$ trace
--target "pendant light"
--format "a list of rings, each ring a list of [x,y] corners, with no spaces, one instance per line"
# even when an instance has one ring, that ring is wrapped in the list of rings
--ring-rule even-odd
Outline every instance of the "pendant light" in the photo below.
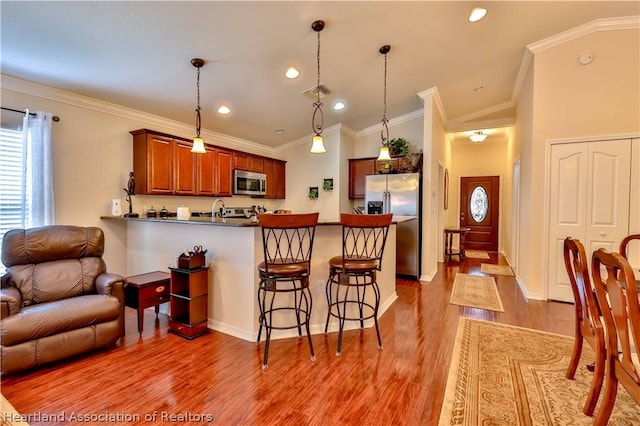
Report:
[[[190,152],[201,154],[206,153],[204,145],[204,140],[200,137],[201,126],[200,103],[200,68],[204,66],[204,60],[199,58],[195,58],[191,60],[191,64],[197,69],[197,97],[196,120],[196,135],[193,140],[193,145]]]
[[[381,121],[381,139],[382,147],[380,148],[379,155],[377,159],[379,161],[389,161],[391,160],[388,143],[389,142],[389,138],[388,119],[386,118],[387,90],[387,55],[391,48],[390,45],[385,45],[379,48],[379,52],[384,55],[384,102],[383,117]]]
[[[310,151],[312,153],[325,153],[326,151],[323,141],[322,133],[323,129],[323,118],[322,103],[320,99],[320,33],[324,28],[325,22],[321,20],[318,20],[313,22],[311,26],[313,30],[317,32],[317,79],[316,94],[317,98],[315,103],[313,104],[314,110],[312,118],[312,128],[315,134],[312,140],[312,145]]]

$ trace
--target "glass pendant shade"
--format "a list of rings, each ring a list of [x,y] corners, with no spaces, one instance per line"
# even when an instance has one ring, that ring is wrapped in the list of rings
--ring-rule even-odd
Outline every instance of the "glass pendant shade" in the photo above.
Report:
[[[191,149],[190,152],[199,154],[203,154],[207,152],[206,151],[204,145],[204,140],[200,137],[195,137],[193,140],[193,144]]]
[[[380,149],[378,158],[376,159],[379,161],[389,161],[393,159],[390,156],[389,147],[387,146],[382,146]]]
[[[326,149],[323,142],[323,137],[320,135],[315,135],[312,140],[312,145],[310,151],[312,153],[325,153]]]

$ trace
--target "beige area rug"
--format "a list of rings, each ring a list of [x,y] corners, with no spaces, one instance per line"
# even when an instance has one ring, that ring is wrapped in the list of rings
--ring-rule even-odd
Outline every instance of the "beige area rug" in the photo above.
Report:
[[[455,277],[451,294],[450,304],[472,307],[501,312],[505,312],[497,288],[494,278],[490,277],[472,275],[461,273],[457,273]]]
[[[439,425],[593,425],[594,418],[582,414],[582,408],[588,394],[591,376],[584,365],[594,360],[594,353],[588,345],[584,345],[582,357],[574,380],[567,380],[565,376],[573,345],[573,338],[529,329],[464,318],[460,318]],[[616,404],[608,425],[640,425],[640,408],[621,385],[619,386]]]
[[[20,415],[6,398],[0,393],[0,426],[21,426],[25,425],[28,426],[28,423],[24,421],[24,416]]]
[[[490,259],[490,258],[489,254],[485,251],[475,250],[465,250],[465,255],[467,258],[486,259]]]
[[[500,275],[505,275],[512,276],[514,275],[513,271],[511,267],[506,265],[500,265],[481,263],[481,272],[489,274]]]

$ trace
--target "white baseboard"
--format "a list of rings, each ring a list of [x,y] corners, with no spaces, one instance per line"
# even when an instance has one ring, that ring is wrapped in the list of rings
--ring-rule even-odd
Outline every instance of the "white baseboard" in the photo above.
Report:
[[[255,342],[257,339],[257,331],[237,328],[209,318],[207,323],[208,328],[246,341]],[[298,337],[297,328],[285,330],[272,330],[271,339],[274,340]],[[378,311],[378,318],[380,318],[398,298],[397,293],[394,291],[387,299],[381,302]],[[324,323],[322,324],[311,324],[310,329],[311,335],[324,334]],[[347,321],[344,330],[352,330],[360,328],[358,321]],[[338,332],[338,327],[337,320],[332,319],[329,324],[328,332]],[[374,327],[374,319],[364,320],[364,329]],[[261,337],[262,342],[266,337],[264,330]]]

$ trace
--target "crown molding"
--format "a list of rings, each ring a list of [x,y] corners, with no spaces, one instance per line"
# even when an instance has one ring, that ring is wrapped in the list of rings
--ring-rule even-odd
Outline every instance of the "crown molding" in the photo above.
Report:
[[[523,85],[531,64],[533,60],[534,55],[532,51],[527,48],[525,48],[519,69],[514,83],[514,87],[512,93],[511,102],[516,105]]]
[[[534,54],[570,41],[598,31],[605,31],[635,29],[640,28],[640,15],[632,16],[609,18],[605,18],[597,19],[558,34],[530,44],[525,47]]]
[[[38,97],[98,112],[145,123],[150,127],[168,129],[172,132],[180,134],[190,134],[195,130],[193,126],[184,123],[130,108],[63,90],[7,75],[0,74],[2,88],[24,94]],[[269,155],[276,153],[275,149],[261,144],[202,128],[202,135],[206,141],[212,142],[216,145],[223,145],[242,150],[247,149],[252,152]]]
[[[389,120],[388,126],[391,127],[413,120],[417,118],[423,117],[424,113],[424,109],[420,109]],[[380,124],[376,124],[355,132],[353,136],[357,138],[363,137],[380,131]]]
[[[511,102],[516,105],[518,98],[523,84],[532,61],[535,54],[586,35],[599,31],[625,30],[640,28],[640,15],[610,18],[603,18],[588,22],[582,25],[558,34],[530,44],[526,46],[514,85],[512,93]]]
[[[276,153],[280,153],[294,148],[300,145],[306,144],[310,144],[313,134],[311,133],[307,135],[282,145],[281,145],[274,149]],[[356,133],[352,129],[340,123],[333,126],[323,129],[323,137],[330,136],[339,133],[345,133],[350,136],[354,137]]]
[[[435,104],[443,122],[446,127],[447,119],[446,114],[438,91],[436,86],[425,90],[416,94],[423,100],[423,103],[431,99]]]

